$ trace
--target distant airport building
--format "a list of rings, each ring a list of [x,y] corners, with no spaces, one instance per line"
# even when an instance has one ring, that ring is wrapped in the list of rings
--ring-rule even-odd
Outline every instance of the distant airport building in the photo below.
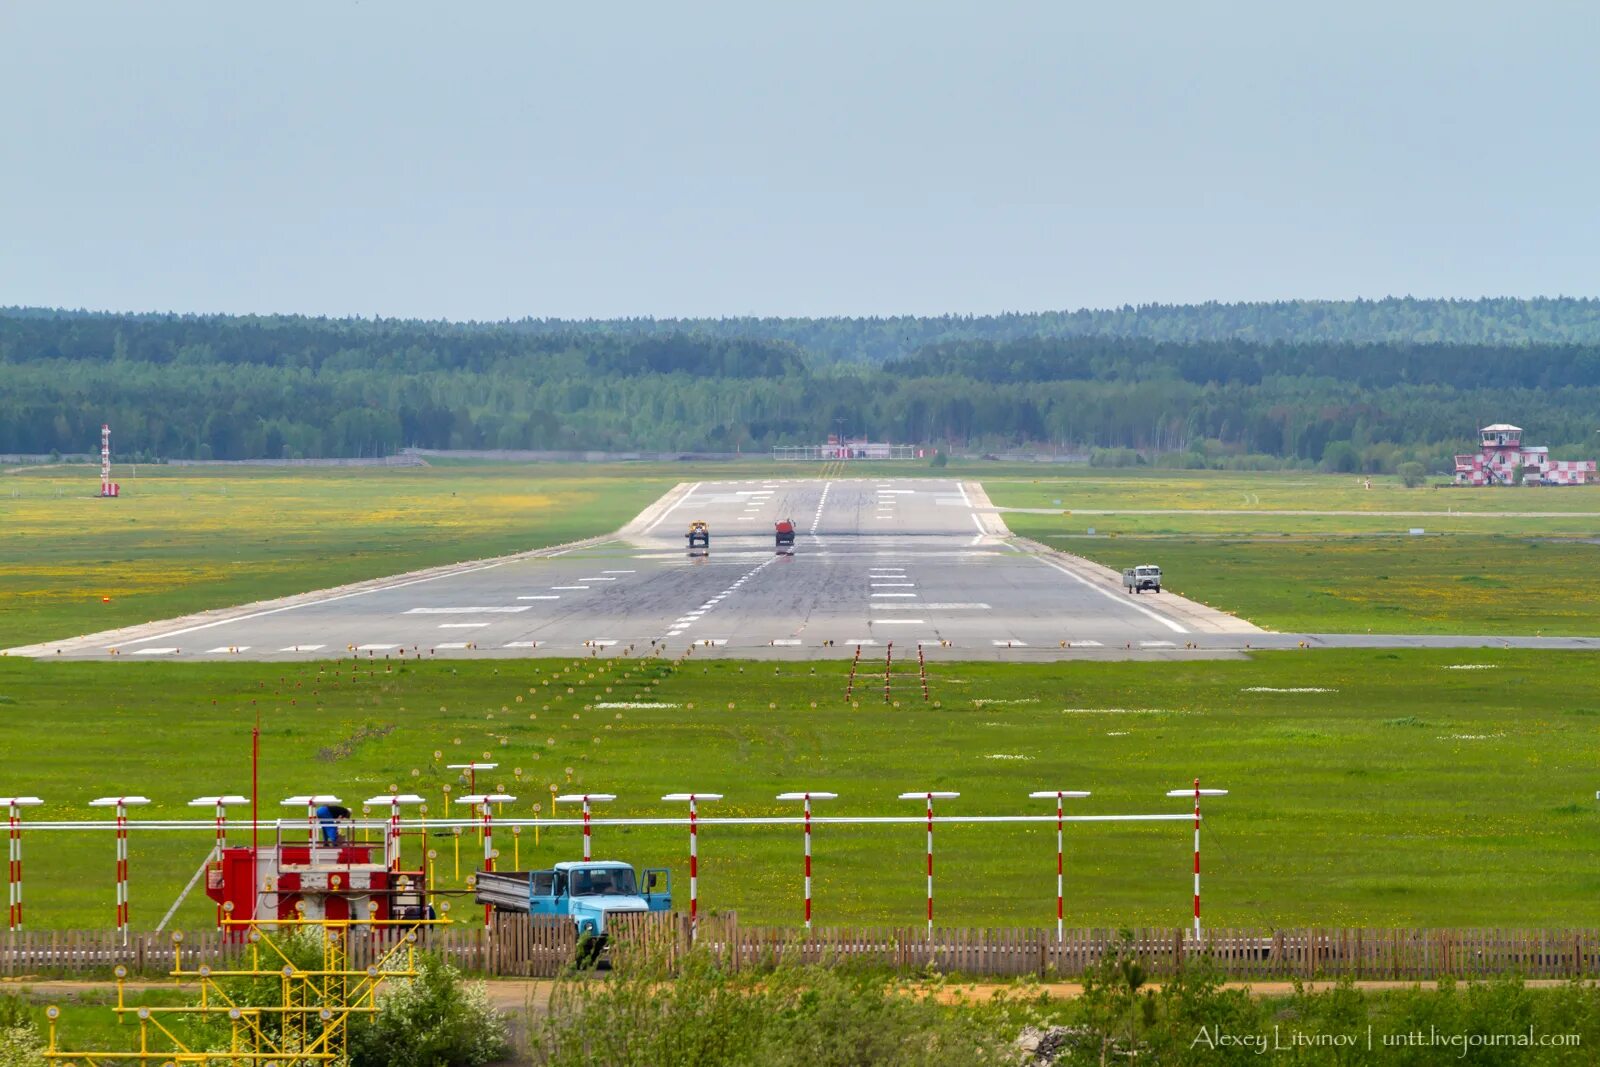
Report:
[[[923,449],[913,445],[872,442],[864,438],[852,439],[830,434],[825,445],[775,446],[773,450],[773,459],[795,461],[824,461],[857,459],[872,460],[905,460],[922,458],[925,454]]]
[[[1524,446],[1521,442],[1522,428],[1507,424],[1494,424],[1480,429],[1480,451],[1472,454],[1456,454],[1455,459],[1455,482],[1459,485],[1582,485],[1596,472],[1596,461],[1551,461],[1546,446]]]

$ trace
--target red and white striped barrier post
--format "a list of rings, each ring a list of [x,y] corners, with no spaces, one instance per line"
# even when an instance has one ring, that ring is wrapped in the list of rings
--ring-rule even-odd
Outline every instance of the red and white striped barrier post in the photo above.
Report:
[[[401,806],[406,804],[419,805],[425,803],[424,798],[416,794],[401,794],[396,792],[387,795],[375,796],[364,801],[364,805],[373,805],[388,804],[390,812],[385,845],[385,866],[392,871],[401,869]]]
[[[42,805],[39,797],[4,797],[0,800],[8,809],[8,929],[19,930],[23,925],[22,844],[21,816],[20,811],[22,807]]]
[[[959,792],[938,791],[910,792],[900,794],[900,800],[924,800],[926,804],[926,842],[927,914],[927,928],[930,938],[933,930],[934,901],[934,880],[933,847],[934,819],[933,799],[953,799],[960,796]]]
[[[1064,939],[1064,859],[1063,836],[1063,799],[1068,798],[1085,798],[1091,795],[1089,791],[1036,791],[1029,794],[1033,798],[1055,798],[1056,804],[1057,910],[1057,923],[1058,943]]]
[[[115,912],[116,927],[120,934],[123,944],[127,945],[129,922],[128,862],[128,849],[127,806],[150,804],[149,799],[141,796],[128,797],[105,797],[91,800],[89,807],[115,807],[116,862]]]
[[[675,793],[662,796],[663,801],[686,801],[689,806],[690,936],[692,942],[697,934],[698,910],[698,801],[712,801],[722,799],[722,794],[708,793]]]
[[[924,701],[928,701],[930,696],[927,678],[925,657],[924,650],[920,641],[917,646],[920,682]]]
[[[238,795],[220,795],[196,798],[187,803],[192,807],[213,807],[215,838],[213,860],[220,865],[226,844],[226,807],[233,805],[244,805],[252,803],[249,798]],[[217,905],[217,928],[222,930],[223,911],[220,901]],[[257,863],[252,856],[252,868]]]
[[[484,847],[483,854],[484,872],[493,872],[496,854],[492,842],[492,820],[493,804],[498,803],[514,802],[517,798],[509,794],[496,793],[492,794],[470,794],[457,798],[457,803],[465,803],[479,808],[481,816],[481,835]],[[486,928],[492,924],[492,905],[484,904],[484,920]]]
[[[886,661],[884,681],[884,700],[886,703],[891,701],[891,674],[893,641],[892,640],[887,643],[886,650]]]
[[[1229,790],[1221,789],[1201,789],[1199,777],[1194,779],[1192,789],[1169,790],[1166,795],[1170,797],[1193,797],[1193,831],[1194,835],[1193,854],[1193,923],[1194,935],[1197,942],[1201,939],[1200,840],[1201,796],[1226,796]]]
[[[591,802],[615,801],[615,794],[564,794],[554,798],[554,802],[581,802],[583,823],[582,857],[586,862],[592,858],[591,843]]]
[[[833,799],[837,797],[837,793],[827,792],[788,792],[777,795],[778,800],[801,800],[803,804],[804,876],[804,923],[807,930],[812,928],[812,834],[811,803],[813,799]]]

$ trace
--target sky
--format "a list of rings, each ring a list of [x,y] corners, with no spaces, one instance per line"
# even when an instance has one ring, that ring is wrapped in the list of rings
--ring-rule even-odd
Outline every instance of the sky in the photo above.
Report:
[[[0,2],[0,305],[424,318],[937,314],[1291,298],[1600,294],[1600,6],[1585,2],[1032,3],[865,0],[795,4],[276,2]]]

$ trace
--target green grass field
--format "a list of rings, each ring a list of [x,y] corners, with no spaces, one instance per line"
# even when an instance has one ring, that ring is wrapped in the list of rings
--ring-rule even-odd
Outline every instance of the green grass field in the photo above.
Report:
[[[85,467],[25,470],[0,477],[0,528],[6,531],[6,550],[0,558],[0,647],[105,629],[403,572],[423,567],[514,552],[605,533],[618,528],[682,477],[673,466],[469,465],[432,468],[140,468],[138,478],[123,477],[123,496],[115,501],[96,499],[97,473]]]
[[[1238,614],[1269,629],[1344,632],[1588,635],[1600,633],[1600,516],[1600,490],[1404,488],[1393,478],[1356,479],[1352,476],[1080,471],[1064,476],[1022,479],[1004,475],[984,482],[993,502],[1004,507],[1056,509],[1056,514],[1006,513],[1012,531],[1119,569],[1146,561],[1162,564],[1166,583],[1173,591]],[[1347,511],[1347,515],[1296,515],[1295,511]],[[1087,514],[1085,508],[1120,514]]]
[[[140,815],[195,816],[182,803],[201,794],[248,789],[249,725],[261,712],[267,808],[291,793],[328,790],[355,802],[397,785],[439,800],[456,777],[441,764],[488,757],[503,763],[496,782],[523,798],[507,814],[549,806],[548,785],[619,793],[615,814],[683,813],[655,799],[669,791],[725,792],[704,815],[789,812],[771,798],[784,789],[836,790],[830,813],[916,814],[900,790],[960,790],[945,812],[1001,813],[1048,809],[1026,797],[1032,789],[1092,789],[1081,813],[1184,811],[1161,794],[1198,776],[1234,794],[1213,804],[1206,839],[1206,913],[1212,924],[1591,925],[1600,882],[1596,720],[1591,657],[1578,654],[1323,651],[1263,654],[1241,661],[995,665],[933,663],[933,706],[923,705],[909,670],[899,676],[902,707],[842,703],[844,663],[789,665],[614,660],[294,665],[0,663],[0,792],[45,797],[29,818],[87,818],[94,795],[143,792],[161,802]],[[1089,925],[1183,924],[1188,916],[1190,840],[1184,823],[1069,827],[1068,922]],[[938,912],[941,923],[1046,925],[1053,920],[1054,859],[1051,827],[950,827],[939,829]],[[913,826],[820,828],[816,841],[819,922],[916,923],[922,906],[922,831]],[[701,839],[703,905],[767,923],[798,920],[800,839],[794,830],[708,827]],[[113,844],[109,832],[32,834],[25,839],[29,926],[97,927],[110,921]],[[132,839],[135,923],[153,926],[206,854],[208,837],[145,833]],[[683,830],[600,829],[597,852],[639,864],[671,864],[684,890]],[[579,836],[572,829],[519,839],[522,867],[576,856]],[[208,923],[208,905],[191,898],[178,922],[195,929]],[[461,842],[463,876],[476,865],[480,847],[471,834]],[[434,838],[449,883],[452,838]]]

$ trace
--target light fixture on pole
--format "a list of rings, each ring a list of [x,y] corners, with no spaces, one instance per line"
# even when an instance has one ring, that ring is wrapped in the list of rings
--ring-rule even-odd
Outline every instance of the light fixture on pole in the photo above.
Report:
[[[196,798],[188,802],[188,806],[214,808],[215,839],[213,861],[221,868],[223,851],[226,846],[226,807],[231,806],[247,805],[251,803],[250,798],[239,795],[217,795]],[[256,878],[259,866],[258,857],[251,855],[252,882]],[[218,930],[222,929],[223,909],[218,901],[216,920]],[[253,907],[258,895],[252,884],[251,898]],[[248,918],[255,919],[254,911]]]
[[[425,803],[424,798],[416,794],[393,794],[372,797],[363,802],[366,806],[385,804],[391,809],[385,846],[385,866],[391,870],[398,870],[400,866],[401,849],[400,806],[406,804],[420,805]]]
[[[698,802],[720,800],[723,795],[712,793],[674,793],[662,796],[663,801],[687,802],[689,806],[689,860],[690,882],[690,936],[692,942],[697,934],[698,906],[698,852],[697,847],[698,825]]]
[[[142,796],[96,798],[88,803],[92,807],[115,807],[116,862],[115,867],[115,905],[116,927],[121,936],[123,944],[127,945],[129,920],[128,909],[128,851],[127,806],[148,805],[151,800]]]
[[[591,803],[615,801],[615,794],[587,794],[564,794],[553,798],[557,802],[581,802],[583,825],[582,858],[586,861],[591,860]]]
[[[20,808],[38,806],[43,803],[40,798],[29,796],[0,797],[0,805],[4,805],[8,812],[8,929],[19,930],[23,924],[22,843],[21,817]]]
[[[1089,791],[1036,791],[1029,794],[1031,798],[1042,799],[1054,799],[1056,803],[1057,885],[1057,923],[1058,943],[1062,941],[1064,936],[1064,860],[1063,837],[1063,800],[1067,798],[1085,798],[1091,795]]]
[[[1201,797],[1206,796],[1228,796],[1228,790],[1208,788],[1202,790],[1198,776],[1194,781],[1191,789],[1170,790],[1165,794],[1169,797],[1193,797],[1194,812],[1193,881],[1193,925],[1195,940],[1199,941],[1201,936],[1200,849]]]
[[[812,834],[811,801],[817,799],[836,799],[838,794],[830,792],[788,792],[777,795],[778,800],[801,800],[803,804],[804,874],[804,922],[807,930],[812,928]]]
[[[933,843],[934,819],[933,800],[938,799],[953,799],[960,796],[959,792],[943,791],[929,791],[927,792],[908,792],[900,794],[899,799],[906,800],[923,800],[926,805],[926,831],[927,929],[931,938],[933,927],[934,901],[933,890],[934,886],[933,873]]]
[[[514,802],[517,797],[502,793],[468,794],[457,798],[456,803],[464,803],[481,809],[482,838],[484,849],[484,872],[493,872],[495,853],[492,844],[492,812],[494,803]],[[485,927],[491,925],[492,905],[484,904]]]

